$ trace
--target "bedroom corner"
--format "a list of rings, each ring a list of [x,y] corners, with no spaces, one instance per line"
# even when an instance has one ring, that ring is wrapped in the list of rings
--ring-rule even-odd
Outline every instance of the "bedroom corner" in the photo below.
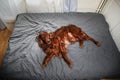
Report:
[[[40,80],[120,80],[120,22],[120,0],[0,0],[0,80]]]

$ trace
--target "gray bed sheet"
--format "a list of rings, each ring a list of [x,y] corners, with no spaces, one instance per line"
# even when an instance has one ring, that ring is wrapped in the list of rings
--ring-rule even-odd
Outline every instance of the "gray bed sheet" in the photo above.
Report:
[[[19,14],[17,18],[16,24],[13,32],[11,36],[9,41],[9,45],[3,61],[1,74],[3,79],[9,79],[7,78],[18,80],[16,79],[24,80],[22,79],[29,80],[81,80],[85,79],[85,80],[89,79],[94,80],[92,79],[97,79],[105,77],[112,77],[119,76],[120,74],[120,54],[111,36],[109,31],[109,27],[105,20],[104,16],[102,14],[92,13],[76,13],[72,12],[74,13],[27,13]],[[57,57],[56,57],[50,61],[46,68],[44,69],[41,68],[41,65],[45,56],[45,54],[42,50],[38,45],[36,41],[36,37],[38,34],[38,32],[43,31],[52,32],[61,27],[62,26],[70,24],[74,24],[78,26],[90,36],[99,41],[100,41],[101,45],[100,47],[97,47],[94,43],[90,41],[85,41],[84,43],[84,47],[79,49],[79,45],[77,41],[75,44],[69,46],[67,54],[72,61],[73,63],[73,67],[71,68],[70,69],[64,61],[64,60]]]

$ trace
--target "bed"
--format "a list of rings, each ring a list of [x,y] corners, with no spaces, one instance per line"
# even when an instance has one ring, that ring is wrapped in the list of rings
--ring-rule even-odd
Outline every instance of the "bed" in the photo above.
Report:
[[[16,19],[16,22],[14,30],[10,38],[8,48],[4,57],[2,65],[1,76],[2,79],[29,80],[94,80],[106,77],[118,77],[120,74],[120,53],[117,48],[110,34],[109,30],[109,26],[105,20],[104,16],[102,14],[94,13],[86,13],[72,12],[70,13],[23,13],[18,15]],[[90,41],[88,41],[84,42],[84,46],[83,48],[79,48],[79,46],[78,42],[69,46],[67,54],[72,61],[73,63],[73,67],[69,68],[62,58],[60,59],[56,57],[50,61],[46,68],[45,69],[41,68],[41,65],[43,60],[45,56],[45,54],[42,50],[38,45],[36,39],[36,37],[40,31],[43,31],[52,32],[64,25],[68,25],[69,24],[74,24],[78,26],[90,36],[97,40],[101,43],[101,47],[98,47]]]

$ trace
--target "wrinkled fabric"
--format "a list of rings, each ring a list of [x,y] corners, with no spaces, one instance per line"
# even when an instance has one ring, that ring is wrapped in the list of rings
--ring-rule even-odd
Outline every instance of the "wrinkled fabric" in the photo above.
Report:
[[[23,80],[70,80],[91,79],[98,79],[104,77],[114,77],[118,75],[120,75],[120,54],[109,32],[109,27],[105,20],[103,15],[95,13],[26,13],[24,14],[19,14],[17,18],[16,25],[12,34],[9,41],[9,45],[3,61],[1,74],[3,79],[4,78],[12,78],[16,80],[18,79]],[[38,45],[36,39],[36,37],[40,31],[43,31],[52,32],[61,27],[62,26],[67,25],[69,24],[73,24],[78,26],[90,36],[101,43],[101,47],[97,47],[94,43],[90,41],[86,41],[84,42],[84,46],[83,48],[79,48],[79,44],[77,41],[76,43],[69,46],[67,54],[73,63],[73,67],[70,69],[63,59],[56,57],[50,61],[46,68],[44,69],[41,68],[41,65],[45,56],[45,54],[42,50]]]

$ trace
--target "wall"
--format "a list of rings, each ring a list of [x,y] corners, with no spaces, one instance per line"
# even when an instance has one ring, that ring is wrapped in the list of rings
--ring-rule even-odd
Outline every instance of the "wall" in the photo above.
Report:
[[[12,16],[12,13],[9,6],[6,6],[9,4],[8,0],[4,1],[6,0],[0,0],[0,17],[3,19],[9,16]]]
[[[98,7],[101,2],[102,1],[104,0],[78,0],[78,7],[77,11],[80,12],[96,12]]]
[[[120,52],[120,0],[108,0],[108,1],[103,9],[102,14],[105,16],[106,20],[109,24],[109,25],[110,29],[109,27],[112,36]]]
[[[104,1],[102,0],[0,0],[0,16],[2,16],[2,19],[6,21],[6,22],[10,22],[15,20],[17,14],[22,13],[28,12],[29,14],[29,12],[33,13],[48,12],[62,12],[66,11],[66,9],[70,8],[70,11],[85,12],[96,12],[101,1]],[[69,12],[68,10],[67,12]],[[67,5],[69,6],[66,6]]]
[[[32,0],[26,0],[27,13],[28,12],[38,12],[36,13],[41,12],[63,12],[65,7],[65,9],[69,7],[66,7],[67,4],[72,4],[68,6],[71,8],[75,8],[74,7],[76,8],[75,6],[77,6],[77,8],[76,11],[79,12],[96,12],[100,3],[102,3],[100,2],[105,0],[34,0],[36,1]],[[77,5],[73,5],[74,4],[75,4]],[[76,3],[77,1],[77,4]]]
[[[25,1],[23,0],[0,0],[0,17],[1,17],[3,21],[7,22],[11,22],[15,21],[16,16],[17,14],[26,12],[25,9]]]
[[[63,0],[26,0],[26,9],[28,13],[39,13],[42,12],[40,13],[45,12],[63,12]]]

